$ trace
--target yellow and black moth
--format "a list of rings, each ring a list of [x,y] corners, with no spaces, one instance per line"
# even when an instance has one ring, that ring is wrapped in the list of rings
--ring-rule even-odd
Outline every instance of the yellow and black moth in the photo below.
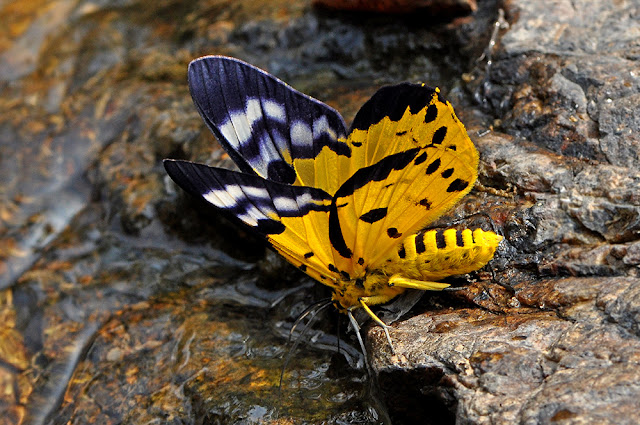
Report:
[[[333,290],[332,303],[340,310],[348,313],[355,308],[362,308],[387,331],[386,326],[368,307],[387,302],[407,289],[440,290],[449,285],[437,281],[448,276],[467,273],[483,267],[493,256],[502,236],[482,230],[421,230],[456,204],[473,186],[477,177],[478,153],[450,104],[441,97],[439,90],[424,85],[405,83],[381,88],[361,107],[348,131],[341,115],[331,107],[298,91],[271,75],[240,60],[219,56],[207,56],[191,62],[188,72],[191,95],[203,119],[242,172],[237,172],[180,160],[165,160],[164,165],[170,177],[185,190],[232,214],[266,238],[273,248],[305,273]]]

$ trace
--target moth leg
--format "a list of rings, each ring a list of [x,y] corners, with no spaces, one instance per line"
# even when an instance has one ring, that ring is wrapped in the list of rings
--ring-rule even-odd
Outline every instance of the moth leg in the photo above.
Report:
[[[388,282],[389,286],[396,286],[404,288],[416,289],[421,290],[426,290],[439,291],[449,287],[450,285],[445,283],[429,281],[424,281],[406,278],[402,277],[398,275],[394,275],[390,277]]]
[[[352,308],[348,308],[346,312],[355,332],[361,348],[363,353],[363,359],[368,373],[373,376],[369,363],[367,359],[367,353],[366,348],[362,339],[360,332],[360,327],[351,312]]]
[[[388,342],[392,352],[395,356],[395,350],[391,340],[390,335],[388,330],[389,326],[384,323],[370,308],[367,304],[367,301],[373,305],[382,303],[388,301],[388,296],[374,296],[372,297],[362,297],[358,299],[360,305],[375,322],[382,327],[385,333]],[[376,298],[384,298],[384,300],[379,300]]]

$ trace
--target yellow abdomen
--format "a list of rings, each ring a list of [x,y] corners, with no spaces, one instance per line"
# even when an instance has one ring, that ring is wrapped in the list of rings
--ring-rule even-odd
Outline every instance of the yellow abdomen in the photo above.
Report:
[[[337,308],[341,310],[354,307],[386,303],[409,288],[424,290],[441,290],[450,285],[437,282],[449,276],[468,273],[484,267],[493,257],[502,237],[493,232],[484,231],[480,229],[470,230],[447,229],[423,231],[408,237],[399,245],[397,250],[384,263],[381,268],[368,271],[364,277],[336,283],[338,287],[334,291],[333,299]]]
[[[408,237],[399,245],[398,249],[385,263],[383,270],[387,276],[400,275],[406,278],[427,281],[437,281],[449,276],[468,273],[480,269],[492,259],[502,237],[493,232],[480,229],[470,230],[447,229],[423,231]]]

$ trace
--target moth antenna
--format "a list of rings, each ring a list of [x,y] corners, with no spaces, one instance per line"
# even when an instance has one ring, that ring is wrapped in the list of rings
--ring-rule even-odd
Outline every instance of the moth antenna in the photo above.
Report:
[[[314,303],[311,307],[306,309],[302,314],[307,315],[311,314],[309,321],[305,325],[302,331],[289,350],[286,355],[282,367],[279,381],[278,390],[281,394],[282,388],[282,384],[284,376],[284,373],[295,351],[308,331],[318,315],[322,311],[332,304],[331,299],[327,300],[322,300],[322,303]],[[296,324],[300,322],[298,319]]]
[[[340,331],[341,319],[340,321],[341,316],[339,313],[337,316],[337,352],[340,353],[341,347],[341,343],[340,345],[341,340],[340,335]]]
[[[495,224],[491,216],[485,211],[478,211],[471,214],[468,214],[463,217],[451,220],[447,226],[441,226],[444,227],[452,227],[463,223],[471,218],[478,216],[481,216],[486,218],[492,231],[497,234],[500,234],[495,226]]]
[[[296,319],[289,332],[289,335],[287,343],[288,345],[291,341],[292,337],[295,330],[302,320],[306,317],[316,308],[322,306],[327,302],[331,302],[331,298],[325,298],[312,304],[305,309]]]
[[[269,307],[273,308],[283,301],[285,299],[290,295],[299,291],[307,289],[313,286],[314,285],[312,281],[310,281],[297,286],[287,291],[282,295],[277,298],[272,302],[271,303]]]
[[[509,25],[505,18],[504,10],[501,7],[498,11],[498,16],[494,24],[489,42],[481,56],[476,59],[476,69],[474,73],[484,73],[483,78],[484,82],[473,96],[483,104],[487,103],[486,98],[487,85],[490,77],[490,73],[493,63],[493,54],[500,34],[500,30],[509,29]],[[480,69],[480,63],[484,61],[485,63],[484,70]]]

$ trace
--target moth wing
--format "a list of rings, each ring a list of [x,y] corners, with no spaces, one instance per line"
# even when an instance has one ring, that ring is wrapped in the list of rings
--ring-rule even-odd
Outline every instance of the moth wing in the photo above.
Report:
[[[246,173],[253,173],[276,182],[320,187],[313,184],[315,180],[312,174],[316,170],[303,164],[299,168],[294,165],[295,159],[312,159],[326,147],[329,151],[347,152],[348,148],[344,142],[346,127],[341,115],[331,107],[294,89],[282,81],[260,69],[237,59],[221,56],[207,56],[191,61],[188,71],[189,86],[194,103],[207,125],[242,171]]]
[[[287,185],[271,181],[257,176],[180,160],[164,160],[165,169],[171,178],[181,187],[192,195],[201,197],[218,208],[236,217],[268,240],[271,245],[288,260],[312,277],[329,286],[335,287],[334,283],[338,278],[337,272],[329,270],[329,264],[333,263],[333,253],[328,238],[328,213],[332,197],[320,189],[308,187]]]
[[[435,220],[457,203],[473,186],[477,177],[478,153],[450,104],[442,99],[437,90],[415,84],[403,84],[381,89],[367,102],[356,116],[347,143],[354,147],[352,161],[338,161],[338,173],[349,176],[336,191],[330,216],[330,238],[333,248],[339,253],[338,270],[357,276],[362,275],[364,271],[378,268],[402,240]]]

